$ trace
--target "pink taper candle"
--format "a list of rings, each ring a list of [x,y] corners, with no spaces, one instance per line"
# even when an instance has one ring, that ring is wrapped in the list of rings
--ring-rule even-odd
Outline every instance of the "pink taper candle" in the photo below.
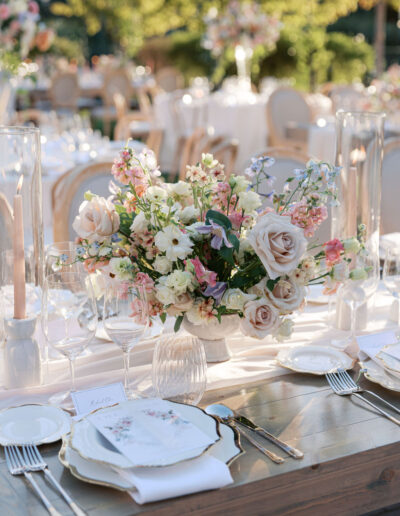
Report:
[[[13,211],[14,216],[13,227],[13,251],[14,267],[13,271],[14,293],[14,319],[24,319],[26,316],[26,297],[25,274],[24,236],[23,217],[22,197],[20,193],[22,187],[23,175],[21,175],[18,183],[16,196],[14,196]]]

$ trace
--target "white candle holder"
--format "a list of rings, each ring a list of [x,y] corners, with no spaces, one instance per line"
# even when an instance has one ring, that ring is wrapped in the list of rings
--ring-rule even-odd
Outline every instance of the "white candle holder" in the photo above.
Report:
[[[4,384],[7,389],[24,388],[37,386],[41,384],[42,373],[41,368],[40,350],[37,342],[33,337],[37,320],[35,316],[30,318],[22,319],[7,318],[4,322],[5,335],[6,337],[4,349]]]

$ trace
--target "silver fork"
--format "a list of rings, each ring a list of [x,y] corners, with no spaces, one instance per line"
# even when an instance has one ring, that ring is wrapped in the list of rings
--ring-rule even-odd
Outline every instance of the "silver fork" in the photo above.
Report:
[[[43,459],[36,445],[26,445],[22,447],[22,451],[26,464],[30,471],[43,471],[44,473],[58,490],[70,507],[73,512],[78,516],[85,516],[86,513],[77,505],[54,477],[48,467],[47,463]]]
[[[358,388],[351,388],[343,382],[338,373],[328,373],[324,375],[335,394],[342,396],[347,396],[352,395],[363,401],[376,410],[381,414],[396,424],[400,426],[400,421],[392,416],[357,392]]]
[[[48,511],[52,516],[62,516],[54,507],[40,488],[29,471],[25,464],[21,454],[17,446],[6,446],[4,447],[7,466],[9,470],[12,475],[24,475],[27,480],[29,481],[36,493],[40,498]]]
[[[354,389],[354,392],[370,394],[380,401],[385,404],[389,407],[394,411],[400,414],[400,409],[396,407],[372,391],[367,390],[360,387],[349,374],[348,372],[342,369],[338,369],[337,373],[344,383],[348,385],[349,388]]]

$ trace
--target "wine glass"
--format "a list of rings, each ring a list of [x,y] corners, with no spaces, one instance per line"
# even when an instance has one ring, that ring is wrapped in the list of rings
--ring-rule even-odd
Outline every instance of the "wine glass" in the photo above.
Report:
[[[400,324],[400,302],[399,298],[400,290],[400,248],[391,247],[386,250],[384,263],[383,268],[383,281],[385,285],[388,290],[397,301],[397,324]]]
[[[65,356],[69,361],[71,377],[71,391],[53,396],[50,401],[56,404],[62,404],[67,408],[74,408],[70,395],[75,389],[75,361],[77,356],[81,355],[95,335],[98,319],[95,298],[91,281],[88,275],[77,272],[69,272],[61,271],[45,277],[42,302],[42,315],[41,319],[43,332],[48,344]]]
[[[72,272],[85,273],[82,262],[78,261],[79,254],[78,249],[82,246],[70,241],[63,242],[56,242],[45,247],[45,276],[47,276],[61,270]]]
[[[144,337],[148,330],[150,323],[147,304],[146,291],[141,287],[132,285],[131,283],[116,280],[109,283],[105,294],[103,316],[104,329],[109,338],[123,351],[124,365],[124,387],[128,398],[137,398],[139,395],[130,389],[129,373],[130,353],[131,349]]]
[[[350,342],[354,342],[356,338],[356,326],[357,320],[356,316],[358,308],[367,302],[373,295],[377,289],[379,282],[379,259],[377,254],[372,252],[358,255],[353,259],[353,267],[349,277],[341,286],[338,291],[338,297],[351,309],[351,328],[349,338]]]

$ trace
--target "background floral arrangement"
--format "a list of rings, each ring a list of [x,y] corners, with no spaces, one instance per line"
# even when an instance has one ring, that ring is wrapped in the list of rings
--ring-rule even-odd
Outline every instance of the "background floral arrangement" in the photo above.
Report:
[[[256,2],[243,3],[233,0],[228,5],[226,9],[223,13],[219,14],[216,8],[211,9],[205,21],[207,26],[207,29],[204,42],[204,46],[212,51],[216,55],[220,54],[226,47],[240,45],[247,48],[253,48],[260,44],[270,49],[274,48],[276,42],[279,38],[280,34],[281,24],[277,18],[267,16]]]
[[[386,71],[381,78],[373,80],[368,90],[369,94],[365,101],[363,108],[366,110],[379,111],[386,111],[387,115],[391,115],[400,109],[400,64],[393,64]]]
[[[40,19],[39,4],[33,0],[9,0],[5,2],[0,2],[0,70],[3,68],[11,71],[15,71],[23,60],[28,56],[30,51],[35,47],[41,52],[45,52],[50,47],[54,33],[38,23]]]
[[[341,282],[350,277],[361,278],[367,273],[363,270],[349,271],[349,262],[363,247],[355,237],[343,241],[335,239],[322,245],[307,242],[327,215],[327,202],[336,202],[335,178],[339,169],[325,163],[309,162],[305,170],[295,170],[293,177],[288,178],[283,193],[270,193],[264,197],[257,192],[261,179],[273,184],[274,179],[267,170],[274,160],[267,157],[254,158],[246,172],[248,177],[232,175],[225,180],[224,166],[209,154],[203,155],[201,163],[187,167],[187,182],[162,183],[154,153],[148,149],[138,155],[127,146],[114,161],[112,173],[119,186],[114,181],[110,183],[111,197],[106,199],[87,192],[73,225],[80,239],[79,255],[89,272],[99,270],[113,278],[145,287],[150,317],[159,316],[164,323],[167,314],[176,317],[175,330],[179,329],[184,316],[193,324],[203,324],[230,314],[237,314],[241,319],[241,327],[244,334],[258,339],[272,333],[277,339],[289,338],[294,322],[287,316],[305,304],[306,285],[324,282],[326,293],[334,293]],[[133,317],[140,312],[133,306]],[[263,202],[271,204],[263,208]]]

